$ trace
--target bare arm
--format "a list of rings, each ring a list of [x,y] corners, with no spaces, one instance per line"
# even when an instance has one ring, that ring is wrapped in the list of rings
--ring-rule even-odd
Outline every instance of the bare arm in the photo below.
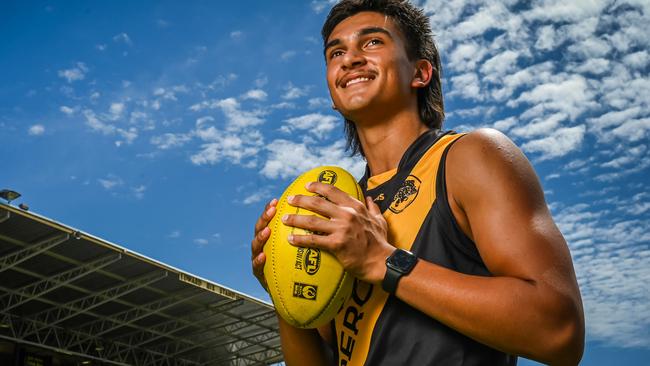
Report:
[[[582,356],[584,337],[584,323],[580,295],[567,245],[548,212],[540,185],[532,168],[519,149],[500,133],[489,130],[481,130],[470,134],[457,142],[450,151],[447,162],[448,195],[454,215],[463,231],[475,241],[482,258],[493,277],[472,276],[463,274],[420,260],[411,273],[400,280],[396,295],[402,300],[464,334],[497,349],[555,365],[576,365]],[[314,185],[338,205],[339,209],[303,196],[296,200],[296,204],[320,212],[331,218],[330,223],[316,223],[312,219],[288,218],[292,225],[330,234],[321,238],[310,236],[293,239],[299,245],[315,245],[332,251],[348,269],[367,282],[380,284],[385,273],[384,258],[393,250],[377,224],[376,206],[367,199],[367,210],[350,203],[326,186]],[[361,256],[350,247],[362,247],[365,255]]]

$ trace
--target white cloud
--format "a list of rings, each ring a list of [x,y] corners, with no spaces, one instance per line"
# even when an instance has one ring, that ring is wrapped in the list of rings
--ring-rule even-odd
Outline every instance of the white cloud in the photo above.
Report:
[[[190,157],[191,162],[196,165],[213,165],[225,160],[234,164],[238,164],[248,167],[254,167],[257,163],[257,156],[263,146],[264,140],[262,135],[259,130],[249,128],[224,130],[218,129],[209,123],[212,119],[210,117],[197,120],[197,127],[192,133],[205,143],[200,146],[201,150]]]
[[[586,129],[584,125],[580,125],[573,127],[561,128],[556,130],[546,137],[535,140],[528,141],[522,145],[523,149],[530,152],[542,153],[541,161],[542,160],[563,156],[579,148],[583,141]]]
[[[32,125],[28,130],[28,134],[32,136],[38,136],[42,135],[45,131],[45,127],[41,124],[35,124],[37,125]]]
[[[453,76],[451,79],[452,84],[451,91],[446,95],[452,97],[459,96],[465,99],[480,100],[484,99],[481,93],[481,88],[478,77],[474,72],[470,72],[457,76]]]
[[[481,73],[484,75],[484,79],[490,81],[495,82],[499,80],[507,74],[515,70],[517,61],[519,54],[518,52],[510,50],[505,50],[505,51],[494,56],[483,63],[480,69]]]
[[[287,61],[292,58],[297,54],[297,52],[293,50],[289,50],[284,52],[280,55],[280,59],[283,61]]]
[[[86,120],[86,125],[90,127],[94,131],[101,133],[108,136],[116,135],[122,138],[124,140],[118,140],[115,142],[118,147],[124,142],[131,144],[138,136],[138,131],[134,126],[127,129],[119,128],[111,124],[101,120],[91,109],[87,109],[83,111],[83,115]]]
[[[180,147],[191,140],[192,136],[190,134],[180,133],[164,133],[164,134],[152,137],[150,142],[158,148],[162,150],[170,149],[171,148]]]
[[[73,115],[76,111],[76,108],[72,108],[67,106],[61,106],[59,109],[61,112],[69,116]]]
[[[332,5],[333,5],[339,0],[312,0],[311,2],[311,6],[313,10],[317,13],[321,12]]]
[[[111,190],[115,188],[124,184],[124,182],[122,179],[111,174],[110,174],[105,178],[101,178],[97,180],[103,188],[107,190]]]
[[[296,99],[307,95],[309,90],[308,86],[301,88],[295,86],[291,83],[289,83],[285,89],[286,90],[285,94],[282,95],[282,98],[288,100]]]
[[[95,47],[97,50],[102,51],[106,50],[107,49],[107,45],[105,44],[97,44]]]
[[[181,232],[179,230],[175,230],[166,236],[169,238],[179,238],[181,236]]]
[[[266,100],[268,95],[264,90],[260,89],[253,89],[248,91],[243,95],[241,97],[242,100],[250,99],[260,101],[264,101]]]
[[[230,33],[230,38],[236,40],[241,39],[243,36],[243,32],[239,30],[235,30]]]
[[[476,66],[483,58],[487,52],[485,47],[475,42],[469,42],[467,43],[463,43],[457,46],[449,55],[449,62],[448,64],[451,69],[460,72],[466,72],[474,70]]]
[[[645,50],[637,52],[635,52],[627,55],[623,57],[623,62],[628,66],[632,68],[641,70],[645,67],[650,63],[650,57],[649,53]]]
[[[538,85],[529,91],[522,92],[518,98],[507,103],[508,106],[515,107],[524,102],[534,105],[521,116],[524,118],[538,117],[549,111],[554,111],[566,113],[573,120],[589,108],[596,108],[599,106],[593,101],[594,95],[593,91],[588,87],[586,79],[579,75],[570,75],[567,79],[563,79]]]
[[[82,62],[77,62],[75,67],[69,69],[59,70],[58,72],[58,76],[67,80],[68,83],[72,83],[72,82],[84,79],[88,71],[87,66]]]
[[[125,104],[116,102],[117,103],[111,103],[110,107],[109,108],[109,112],[112,116],[112,117],[116,119],[120,117],[124,111],[125,109]]]
[[[228,121],[227,128],[230,131],[239,131],[243,129],[260,125],[264,123],[264,119],[262,117],[267,113],[262,110],[245,111],[241,109],[241,104],[233,97],[219,100],[205,101],[195,104],[189,108],[193,111],[201,111],[205,109],[221,109]]]
[[[318,97],[314,98],[310,98],[308,101],[308,108],[311,109],[331,108],[332,107],[332,103],[330,99],[326,98]]]
[[[210,243],[209,242],[207,239],[203,238],[196,238],[195,240],[194,238],[194,243],[198,245],[196,246],[202,247],[206,246]]]
[[[329,115],[325,115],[318,113],[313,113],[305,115],[291,118],[285,120],[285,123],[280,130],[289,134],[296,130],[301,130],[312,134],[320,139],[326,137],[337,125],[342,127],[342,121],[337,117]]]
[[[358,178],[362,177],[365,167],[365,163],[360,157],[350,157],[348,152],[345,151],[345,142],[341,140],[326,146],[315,146],[311,144],[303,143],[298,143],[287,140],[278,139],[273,141],[266,146],[268,153],[267,160],[261,170],[261,174],[271,179],[282,178],[284,179],[297,177],[300,173],[319,166],[326,165],[334,165],[342,167]]]
[[[261,190],[253,192],[246,196],[242,201],[243,205],[248,205],[253,204],[266,200],[270,195],[269,191],[266,189],[261,189]]]

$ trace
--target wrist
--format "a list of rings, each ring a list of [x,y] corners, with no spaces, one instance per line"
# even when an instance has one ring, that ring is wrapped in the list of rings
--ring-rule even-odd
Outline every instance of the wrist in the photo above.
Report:
[[[396,294],[400,280],[405,276],[409,275],[417,263],[418,261],[418,257],[409,251],[402,249],[397,249],[385,260],[386,268],[385,275],[381,284],[383,290],[390,294]]]
[[[371,265],[370,269],[367,273],[362,280],[367,283],[380,286],[385,276],[387,270],[386,263],[386,259],[397,249],[388,243],[381,248],[370,263]]]

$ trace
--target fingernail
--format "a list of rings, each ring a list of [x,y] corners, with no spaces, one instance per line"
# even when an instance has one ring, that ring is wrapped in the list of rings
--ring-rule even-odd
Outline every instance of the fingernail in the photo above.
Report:
[[[287,214],[285,214],[282,218],[282,222],[286,222],[288,219],[289,215]]]
[[[309,190],[311,187],[312,186],[312,182],[308,182],[305,186],[305,188]]]
[[[289,243],[293,244],[294,240],[294,236],[293,234],[289,234],[287,240],[288,238]]]
[[[271,216],[273,208],[272,206],[271,208],[267,209],[266,214],[269,216]]]
[[[291,195],[287,197],[287,201],[290,202],[292,202],[294,200],[294,196],[292,195]]]

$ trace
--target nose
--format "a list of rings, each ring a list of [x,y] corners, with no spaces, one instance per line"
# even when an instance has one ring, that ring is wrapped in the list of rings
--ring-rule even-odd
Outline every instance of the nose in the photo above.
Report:
[[[363,65],[366,63],[366,59],[362,53],[355,49],[349,49],[343,56],[343,61],[342,65],[344,69],[352,69]]]

